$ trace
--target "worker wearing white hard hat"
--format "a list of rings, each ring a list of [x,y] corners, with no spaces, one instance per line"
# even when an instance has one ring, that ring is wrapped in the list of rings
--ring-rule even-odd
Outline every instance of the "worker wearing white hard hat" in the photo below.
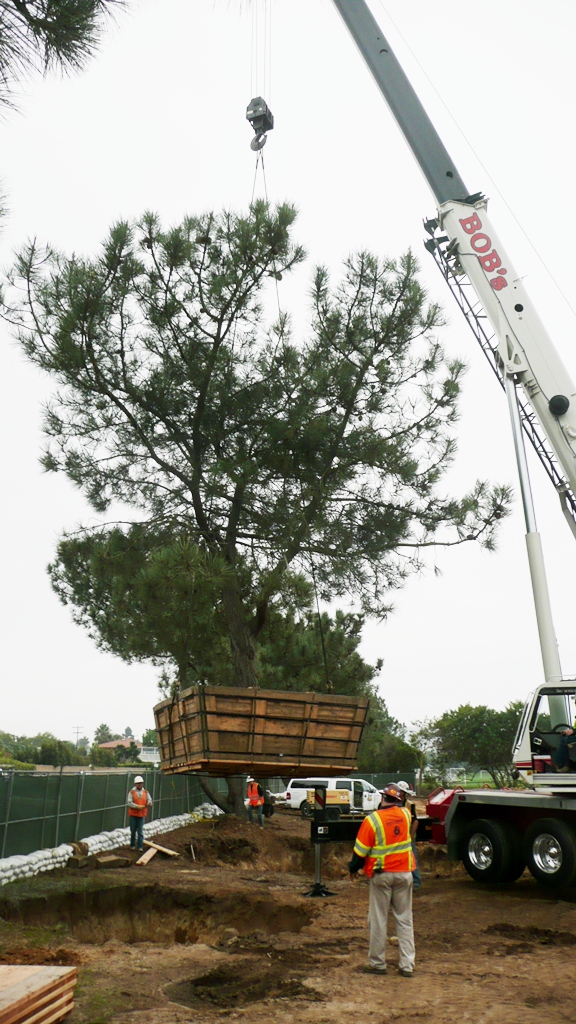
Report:
[[[263,814],[264,794],[261,786],[255,781],[253,777],[249,776],[247,777],[248,820],[253,823],[253,810],[257,812],[258,823],[260,828],[264,828]]]
[[[144,836],[144,822],[148,812],[148,808],[152,807],[152,800],[150,795],[144,787],[144,780],[142,776],[138,775],[134,778],[134,785],[128,795],[127,801],[130,830],[130,848],[133,849],[143,850]]]

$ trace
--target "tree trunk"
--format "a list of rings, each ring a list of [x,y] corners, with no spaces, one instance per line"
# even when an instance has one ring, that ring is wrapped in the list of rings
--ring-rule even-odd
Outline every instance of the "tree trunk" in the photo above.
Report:
[[[230,642],[234,674],[232,685],[240,687],[254,687],[258,685],[255,654],[255,646],[254,639],[248,626],[244,606],[236,586],[230,586],[223,589],[222,593],[223,603],[226,619],[228,635]]]
[[[227,779],[228,791],[228,797],[226,798],[216,790],[206,776],[198,775],[200,785],[205,794],[222,810],[227,814],[233,814],[242,819],[247,819],[247,813],[244,803],[245,795],[245,782],[243,777],[233,776]]]
[[[227,779],[229,795],[229,800],[233,807],[233,813],[241,819],[247,819],[247,811],[244,803],[246,795],[245,777],[233,776]]]

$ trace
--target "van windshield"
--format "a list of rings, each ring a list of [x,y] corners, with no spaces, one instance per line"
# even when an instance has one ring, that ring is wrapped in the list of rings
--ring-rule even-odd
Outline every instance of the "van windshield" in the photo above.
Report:
[[[320,786],[328,787],[328,780],[313,779],[303,780],[298,780],[293,780],[290,784],[291,789],[301,788],[302,789],[309,789]]]

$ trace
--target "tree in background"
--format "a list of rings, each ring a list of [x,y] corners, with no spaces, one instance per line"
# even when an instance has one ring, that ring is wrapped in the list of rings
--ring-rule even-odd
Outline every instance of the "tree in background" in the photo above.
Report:
[[[142,739],[142,743],[143,747],[158,747],[158,738],[155,728],[150,728],[143,733]]]
[[[115,740],[120,740],[122,737],[118,734],[113,734],[109,726],[105,724],[101,724],[96,730],[94,736],[94,743],[97,744],[106,743]]]
[[[91,748],[88,755],[88,761],[92,766],[101,768],[108,767],[118,767],[118,761],[116,753],[116,749],[108,748],[103,748],[94,743]]]
[[[140,763],[139,758],[140,749],[134,740],[132,740],[128,747],[120,746],[115,749],[115,753],[117,762],[119,764],[127,763],[132,764]]]
[[[133,732],[131,728],[130,727],[126,727],[124,731],[124,738],[133,738]]]
[[[98,46],[107,15],[112,9],[123,5],[123,0],[0,0],[0,103],[10,104],[15,83],[28,77],[31,71],[40,70],[45,73],[56,68],[68,71],[83,68]]]
[[[511,703],[503,712],[483,706],[462,705],[455,710],[447,712],[435,720],[421,725],[420,734],[421,740],[427,747],[430,767],[443,778],[447,769],[461,764],[471,774],[484,770],[491,776],[496,786],[500,787],[513,784],[511,755],[513,741],[524,705],[520,701]]]
[[[59,740],[52,733],[42,733],[32,737],[18,736],[0,731],[0,746],[4,748],[10,756],[19,761],[34,764],[59,765],[76,765],[81,766],[87,763],[83,753],[71,742]]]
[[[384,701],[376,692],[372,692],[367,722],[358,754],[358,771],[372,773],[400,773],[405,771],[412,772],[417,764],[417,753],[405,738],[405,726],[389,714]]]
[[[30,245],[20,254],[11,279],[16,288],[9,315],[29,359],[53,376],[58,388],[44,424],[49,443],[42,463],[47,470],[66,473],[100,514],[121,501],[146,528],[189,538],[195,571],[210,599],[203,605],[223,622],[233,685],[248,686],[259,683],[258,645],[273,603],[289,573],[315,580],[322,600],[345,595],[367,615],[386,616],[390,594],[418,566],[424,546],[477,540],[491,548],[499,519],[508,512],[509,492],[480,482],[463,498],[444,497],[438,485],[456,450],[452,435],[463,368],[459,362],[447,363],[435,333],[442,320],[438,306],[427,303],[411,253],[396,261],[361,253],[346,260],[342,279],[335,287],[322,266],[314,273],[310,330],[307,337],[292,341],[288,317],[266,325],[262,305],[266,281],[290,272],[305,256],[291,238],[294,208],[256,202],[246,217],[228,213],[189,217],[170,231],[163,231],[157,217],[147,213],[136,229],[124,223],[114,226],[99,256],[91,261]],[[240,785],[233,798],[239,814],[244,804]]]

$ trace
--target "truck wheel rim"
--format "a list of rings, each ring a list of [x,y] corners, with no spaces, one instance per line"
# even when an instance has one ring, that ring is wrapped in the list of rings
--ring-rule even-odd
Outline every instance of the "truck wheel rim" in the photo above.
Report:
[[[547,874],[555,874],[562,867],[562,850],[559,842],[554,836],[545,833],[537,836],[533,844],[533,856],[535,864],[541,871]]]
[[[469,859],[473,866],[480,870],[485,870],[492,866],[494,857],[494,853],[492,845],[486,834],[476,833],[469,839],[468,849]]]

